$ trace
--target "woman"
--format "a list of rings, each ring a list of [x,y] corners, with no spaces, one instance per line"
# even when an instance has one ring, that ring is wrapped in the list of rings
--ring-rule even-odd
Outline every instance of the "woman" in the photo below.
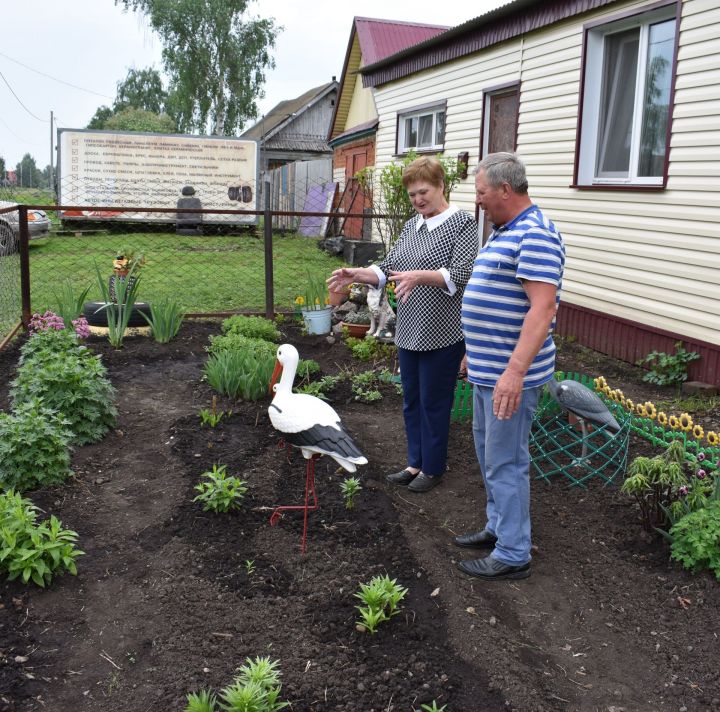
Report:
[[[398,349],[404,403],[403,410],[407,442],[407,465],[403,470],[386,476],[390,482],[408,487],[412,492],[426,492],[438,484],[446,468],[450,417],[459,365],[464,353],[464,343],[460,323],[460,312],[463,292],[469,278],[478,249],[478,227],[470,215],[448,204],[444,194],[445,176],[442,164],[435,158],[421,157],[408,164],[403,173],[402,181],[417,215],[406,223],[397,241],[380,264],[364,268],[344,268],[334,271],[328,282],[330,289],[338,290],[355,281],[383,288],[387,280],[394,281],[397,306],[395,342]]]

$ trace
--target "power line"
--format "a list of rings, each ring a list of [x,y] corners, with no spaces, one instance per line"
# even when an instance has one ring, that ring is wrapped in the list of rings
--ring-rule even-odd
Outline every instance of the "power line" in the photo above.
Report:
[[[0,78],[2,78],[5,83],[10,91],[19,103],[25,110],[29,114],[34,118],[39,121],[45,123],[49,123],[49,121],[41,119],[28,109],[15,92],[0,70]]]
[[[0,56],[5,58],[27,69],[40,75],[58,82],[65,85],[106,99],[113,100],[114,98],[79,86],[48,74],[39,70],[33,68],[17,60],[10,57],[0,51]]]

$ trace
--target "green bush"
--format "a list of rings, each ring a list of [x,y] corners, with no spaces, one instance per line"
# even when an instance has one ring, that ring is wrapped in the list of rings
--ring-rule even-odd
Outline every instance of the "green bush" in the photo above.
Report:
[[[262,317],[256,316],[248,316],[236,315],[224,320],[221,327],[224,334],[236,334],[251,338],[260,339],[270,342],[277,342],[281,339],[281,334],[273,322]]]
[[[106,370],[98,357],[84,347],[77,346],[73,349],[51,351],[45,348],[35,351],[29,357],[25,352],[22,364],[18,369],[16,378],[11,385],[11,397],[15,408],[36,398],[42,400],[43,405],[56,411],[66,419],[73,434],[72,443],[83,444],[99,441],[116,422],[117,411],[114,405],[115,390],[106,376]]]
[[[274,360],[276,355],[277,347],[272,343],[263,339],[245,336],[238,333],[228,333],[223,335],[211,336],[208,350],[210,354],[217,354],[222,351],[236,351],[247,352],[261,356],[270,358]]]
[[[268,388],[274,366],[275,356],[244,350],[224,349],[210,354],[204,368],[204,374],[211,387],[218,392],[232,398],[250,401],[258,400],[268,394]]]
[[[672,540],[671,551],[671,557],[680,562],[684,567],[693,571],[709,568],[720,581],[720,501],[714,499],[706,507],[690,513],[675,523],[670,530],[669,535]]]
[[[68,427],[69,421],[43,405],[38,399],[33,399],[17,406],[12,414],[0,413],[0,488],[23,491],[40,486],[60,483],[71,475],[69,445],[72,434]]]
[[[247,489],[245,481],[226,473],[226,465],[213,465],[212,471],[206,471],[200,476],[205,479],[193,488],[200,493],[192,502],[199,501],[203,506],[203,511],[226,512],[230,510],[239,509]]]
[[[74,575],[77,573],[75,559],[84,553],[74,546],[78,536],[74,531],[62,529],[61,522],[54,516],[40,523],[36,523],[38,509],[28,500],[11,490],[0,495],[0,569],[8,572],[8,580],[20,578],[24,584],[32,581],[42,588],[51,583],[53,575],[59,572],[67,571]]]
[[[75,352],[86,348],[79,343],[74,330],[68,328],[60,330],[51,329],[35,333],[21,348],[20,353],[19,366],[23,365],[26,361],[31,360],[40,365],[44,359],[50,358],[60,352]]]

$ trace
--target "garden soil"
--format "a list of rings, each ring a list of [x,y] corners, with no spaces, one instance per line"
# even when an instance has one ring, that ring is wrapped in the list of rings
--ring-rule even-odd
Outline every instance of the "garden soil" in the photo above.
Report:
[[[692,575],[670,561],[665,541],[640,529],[637,507],[613,485],[591,480],[587,488],[571,487],[568,479],[532,480],[533,561],[531,578],[513,582],[484,582],[461,575],[454,564],[472,554],[452,546],[452,536],[483,527],[484,493],[467,422],[452,425],[449,469],[442,484],[427,494],[414,494],[385,482],[385,474],[405,466],[401,400],[392,386],[383,387],[383,400],[370,404],[354,402],[347,384],[334,391],[332,404],[370,462],[359,470],[363,488],[352,511],[345,508],[338,488],[344,476],[327,456],[317,463],[318,509],[310,514],[307,555],[301,556],[302,515],[291,511],[274,527],[268,523],[274,504],[302,504],[306,465],[299,453],[284,450],[267,417],[268,399],[257,403],[218,401],[218,408],[233,412],[215,428],[201,427],[198,411],[211,406],[212,392],[201,377],[209,335],[220,331],[218,321],[191,321],[168,346],[133,336],[116,352],[101,337],[92,337],[88,345],[101,356],[117,391],[118,425],[102,442],[73,451],[73,477],[63,486],[29,493],[34,502],[80,535],[79,574],[56,577],[48,590],[4,582],[0,589],[0,709],[16,712],[118,712],[183,711],[187,692],[226,687],[247,657],[270,656],[282,670],[282,697],[293,711],[410,712],[434,700],[448,712],[543,711],[636,712],[720,710],[719,585],[708,573]],[[401,612],[372,635],[356,629],[358,584],[385,572],[409,590]],[[668,397],[642,383],[637,369],[565,343],[557,364],[564,370],[600,375],[636,400]],[[200,474],[217,462],[248,482],[242,510],[229,514],[206,513],[192,501]],[[342,343],[302,335],[295,325],[284,325],[284,337],[331,375],[343,368],[366,369]],[[17,342],[0,355],[0,407],[9,408],[8,391],[18,357]],[[644,441],[632,441],[630,455],[653,452]],[[706,414],[717,427],[719,412]]]

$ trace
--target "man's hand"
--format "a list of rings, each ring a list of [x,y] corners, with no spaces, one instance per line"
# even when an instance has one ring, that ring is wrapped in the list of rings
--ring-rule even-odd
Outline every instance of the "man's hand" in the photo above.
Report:
[[[523,379],[523,375],[513,372],[508,368],[503,373],[498,380],[493,391],[493,412],[496,418],[502,420],[511,418],[518,408],[522,397]]]

